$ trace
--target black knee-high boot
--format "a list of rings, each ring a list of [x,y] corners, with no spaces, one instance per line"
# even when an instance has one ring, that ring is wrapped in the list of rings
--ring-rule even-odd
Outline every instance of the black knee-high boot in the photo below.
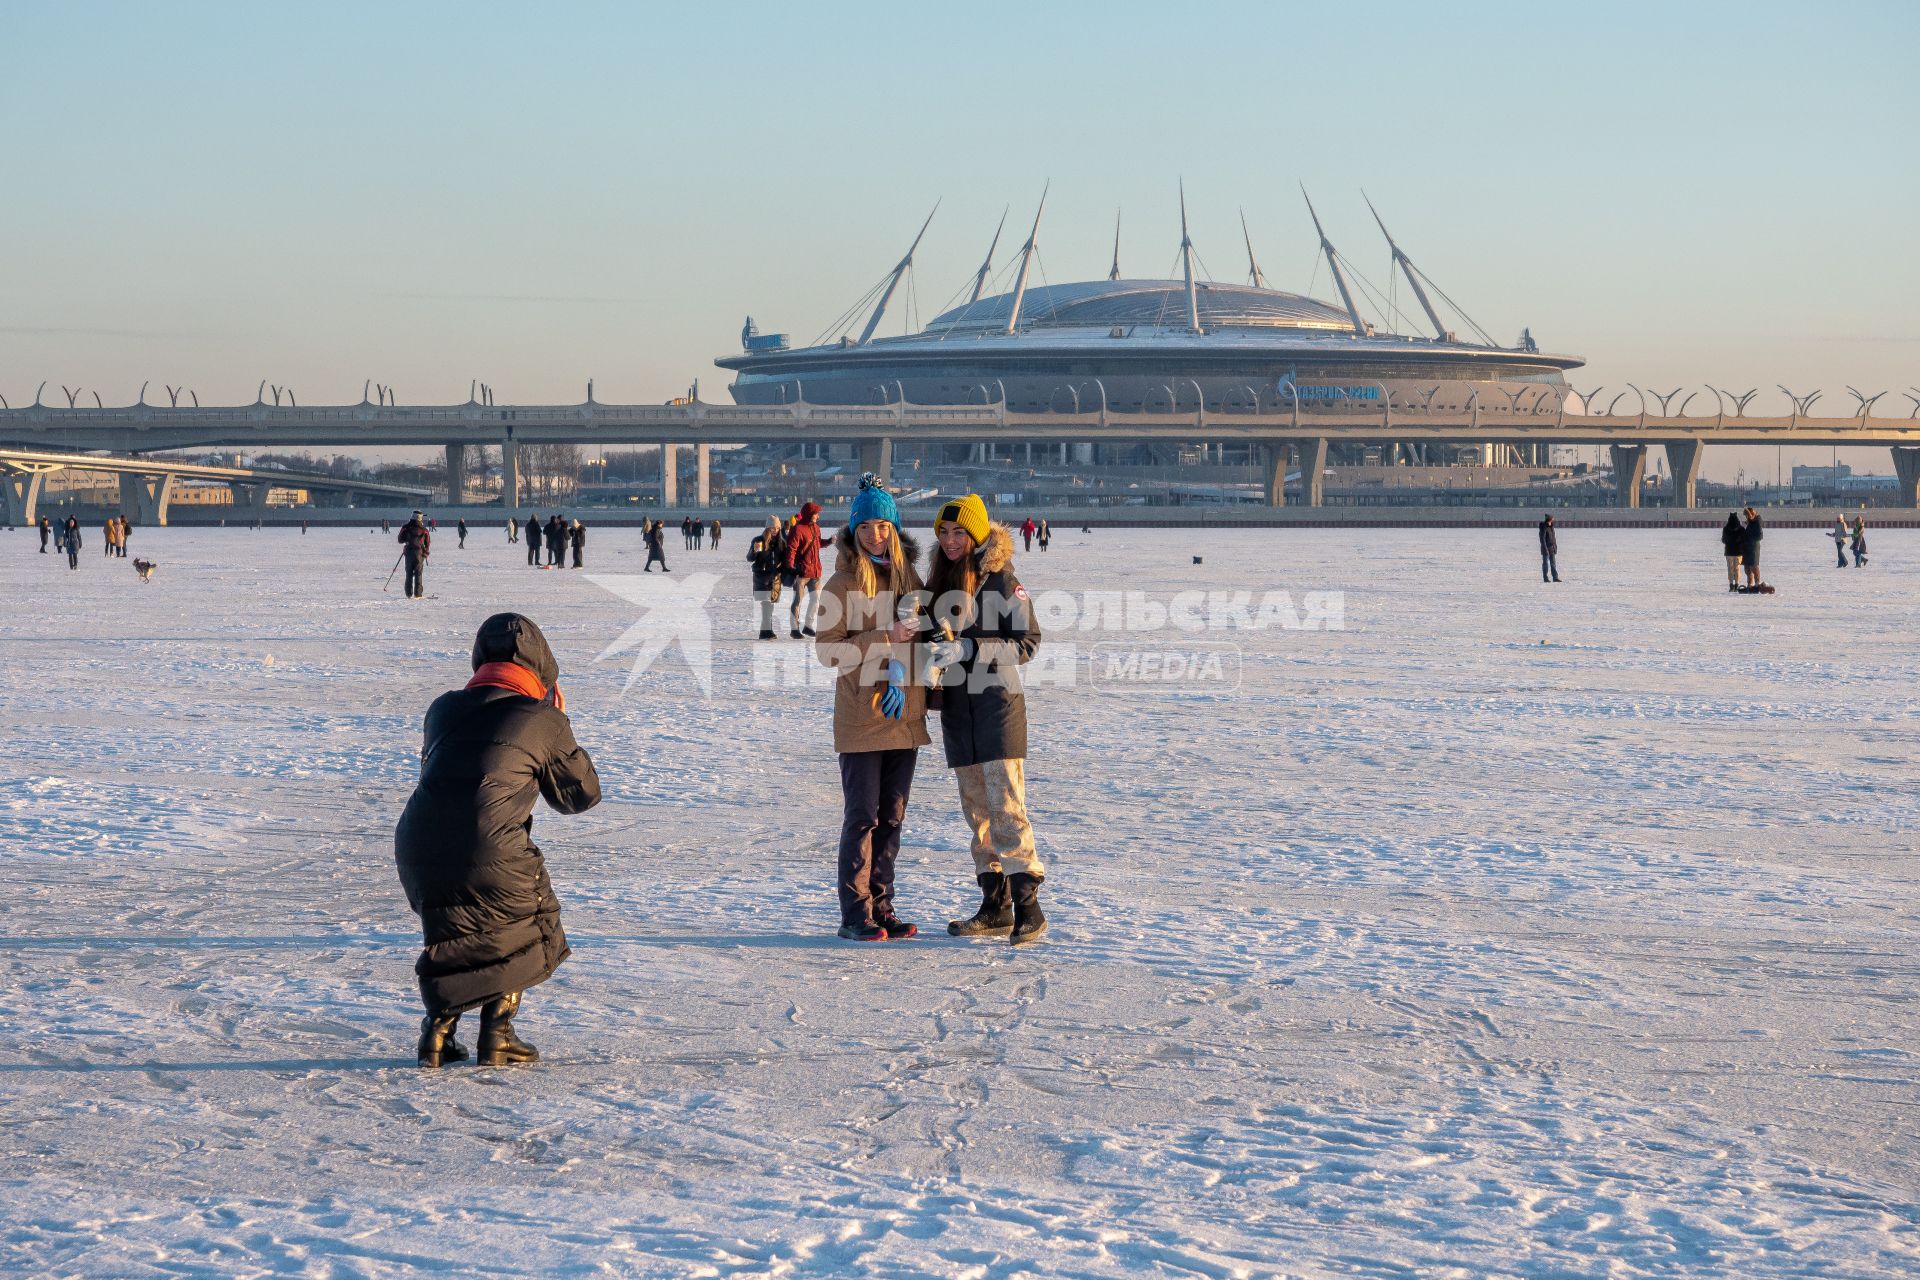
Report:
[[[454,1038],[460,1014],[439,1016],[428,1015],[422,1019],[420,1036],[417,1047],[417,1057],[420,1067],[433,1068],[468,1060],[467,1051]]]
[[[512,1026],[512,1019],[519,1007],[522,994],[517,992],[496,998],[481,1008],[481,1024],[477,1051],[479,1065],[492,1066],[537,1062],[539,1055],[535,1047],[517,1037]]]

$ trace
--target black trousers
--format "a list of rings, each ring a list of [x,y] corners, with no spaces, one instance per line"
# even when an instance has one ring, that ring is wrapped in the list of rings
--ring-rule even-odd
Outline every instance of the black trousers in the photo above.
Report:
[[[894,876],[903,824],[919,749],[843,753],[839,756],[843,787],[844,813],[838,857],[838,893],[842,925],[871,925],[893,914]]]
[[[527,563],[531,566],[538,567],[540,563],[541,543],[539,539],[530,537],[527,544]]]
[[[405,558],[404,594],[409,597],[424,596],[424,561],[410,556]]]

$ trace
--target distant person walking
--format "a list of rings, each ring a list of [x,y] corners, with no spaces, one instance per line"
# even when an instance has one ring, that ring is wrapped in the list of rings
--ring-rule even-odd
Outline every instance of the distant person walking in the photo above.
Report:
[[[703,549],[705,536],[705,523],[697,519],[692,521],[690,528],[692,543],[692,548],[696,550]]]
[[[818,523],[819,505],[810,501],[802,505],[798,518],[789,535],[785,565],[792,575],[794,593],[790,606],[791,638],[811,637],[815,635],[814,618],[821,578],[821,533]]]
[[[1865,567],[1867,563],[1867,548],[1863,516],[1855,516],[1851,537],[1851,547],[1855,567]]]
[[[570,533],[570,542],[572,553],[572,568],[577,569],[583,568],[584,556],[584,550],[587,535],[583,522],[577,519],[572,522]]]
[[[468,534],[468,525],[464,517],[458,519],[457,528],[457,539],[458,537],[457,549],[464,549],[464,545]]]
[[[128,553],[128,544],[131,532],[131,525],[129,520],[123,513],[118,517],[119,527],[118,549],[120,558],[126,558]]]
[[[1738,514],[1730,511],[1720,533],[1726,567],[1729,591],[1736,592],[1740,589],[1740,572],[1743,555],[1745,536]]]
[[[1752,506],[1744,508],[1745,523],[1742,540],[1742,566],[1745,578],[1745,585],[1748,590],[1757,590],[1762,584],[1760,565],[1760,545],[1764,536],[1761,517]]]
[[[664,558],[664,520],[653,520],[646,527],[644,536],[648,553],[643,572],[651,572],[657,562],[663,572],[671,572]]]
[[[776,639],[773,627],[773,608],[778,596],[782,564],[783,546],[780,536],[780,523],[776,517],[769,516],[763,531],[752,540],[745,558],[750,567],[753,597],[758,607],[760,641]]]
[[[1037,531],[1037,526],[1033,518],[1027,517],[1019,528],[1023,539],[1023,550],[1031,552],[1034,538]]]
[[[1050,522],[1044,519],[1040,522],[1037,537],[1040,547],[1043,552],[1047,550],[1052,539]]]
[[[542,544],[542,524],[536,513],[530,513],[525,526],[527,554],[527,564],[531,567],[539,568]]]
[[[1548,514],[1544,516],[1537,528],[1541,559],[1541,569],[1543,581],[1557,583],[1561,581],[1557,568],[1557,537],[1552,515]]]
[[[40,545],[39,550],[41,554],[47,554],[52,534],[52,529],[49,519],[44,515],[39,518],[38,527],[40,538]]]
[[[1829,531],[1829,536],[1835,545],[1837,560],[1837,567],[1843,569],[1848,567],[1847,556],[1847,547],[1852,537],[1843,516],[1836,516],[1835,524]]]
[[[109,517],[103,526],[103,555],[112,558],[115,554],[115,548],[118,538],[118,527],[117,518]]]
[[[709,525],[711,548],[717,551],[720,547],[722,528],[721,522],[715,518]]]
[[[692,517],[688,515],[683,517],[681,528],[683,539],[683,550],[691,551],[693,547],[693,524]]]
[[[520,525],[516,517],[509,516],[506,520],[506,524],[510,545],[517,544],[519,540]]]
[[[403,548],[403,557],[405,564],[404,593],[407,597],[416,599],[424,597],[424,569],[430,555],[431,533],[424,520],[423,513],[416,511],[399,533],[397,540]]]
[[[70,570],[77,570],[79,552],[82,545],[82,537],[77,517],[69,516],[62,530],[60,546],[67,554]]]

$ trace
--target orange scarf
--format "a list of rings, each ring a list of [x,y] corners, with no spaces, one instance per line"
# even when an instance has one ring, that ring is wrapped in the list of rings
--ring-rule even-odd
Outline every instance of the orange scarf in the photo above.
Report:
[[[548,696],[548,689],[533,672],[513,662],[490,662],[480,666],[464,688],[493,687],[501,688],[538,701],[545,701]],[[564,698],[556,682],[552,690],[552,705],[564,712],[565,708]]]

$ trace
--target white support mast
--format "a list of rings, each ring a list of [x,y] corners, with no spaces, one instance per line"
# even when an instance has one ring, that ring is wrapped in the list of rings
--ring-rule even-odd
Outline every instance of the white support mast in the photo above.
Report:
[[[1121,215],[1117,209],[1113,256],[1109,277],[1109,281],[1117,281],[1121,278],[1120,273],[1119,254]]]
[[[873,336],[899,283],[911,266],[914,254],[938,207],[938,201],[907,252],[894,269],[878,302],[858,341],[858,345],[865,345]]]
[[[1416,270],[1410,260],[1399,247],[1385,227],[1380,217],[1363,191],[1363,197],[1389,245],[1395,264],[1399,266],[1428,318],[1437,338],[1443,341],[1448,340],[1449,334],[1421,283]]]
[[[1037,243],[1037,232],[1050,182],[1043,192],[1028,239],[1022,249],[1017,281],[1012,304],[1004,331],[1008,335],[1015,334],[1020,316],[1030,272],[1032,259]]]
[[[1263,289],[1267,287],[1264,277],[1257,263],[1251,243],[1250,238],[1242,207],[1240,214],[1243,230],[1243,235],[1246,245],[1249,262],[1250,280],[1254,287]]]
[[[1347,283],[1339,265],[1337,255],[1320,224],[1303,183],[1301,189],[1319,238],[1322,251],[1329,265],[1334,282],[1352,322],[1357,336],[1368,337],[1369,329],[1358,311]]]
[[[1193,250],[1188,230],[1187,216],[1184,204],[1184,183],[1180,187],[1180,206],[1182,235],[1181,248],[1189,317],[1189,330],[1195,334],[1203,333],[1198,313],[1197,288],[1194,273]]]
[[[1003,214],[982,264],[977,273],[969,303],[979,302],[990,274],[993,255],[999,236],[1003,229],[1008,210],[1003,207]]]

